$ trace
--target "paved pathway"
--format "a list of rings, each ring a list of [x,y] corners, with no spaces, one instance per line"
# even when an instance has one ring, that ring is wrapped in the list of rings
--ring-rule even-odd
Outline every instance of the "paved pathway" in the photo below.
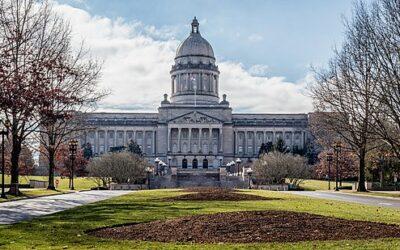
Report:
[[[72,193],[27,199],[5,202],[0,203],[0,224],[12,224],[23,220],[27,220],[39,216],[47,215],[90,203],[108,199],[114,197],[130,193],[131,191],[120,191],[98,190],[94,190],[92,191],[78,192]]]
[[[398,198],[383,197],[367,195],[348,194],[336,192],[314,191],[289,191],[293,194],[306,196],[316,198],[335,200],[362,204],[369,205],[394,208],[400,209],[400,199]]]

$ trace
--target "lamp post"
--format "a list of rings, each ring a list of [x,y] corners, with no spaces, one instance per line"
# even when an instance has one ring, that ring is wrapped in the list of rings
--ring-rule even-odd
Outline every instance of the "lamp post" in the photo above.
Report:
[[[218,157],[219,161],[219,167],[221,168],[222,167],[222,163],[223,157],[221,156]]]
[[[158,174],[158,172],[159,164],[161,160],[157,157],[154,161],[155,163],[155,168],[156,172],[155,170],[157,176]]]
[[[339,191],[338,183],[339,175],[339,156],[341,149],[342,146],[340,141],[337,141],[334,145],[334,149],[336,153],[336,176],[335,181],[336,185],[335,187],[335,191]]]
[[[70,180],[70,189],[73,190],[74,190],[74,173],[76,154],[77,153],[78,141],[75,139],[71,139],[69,143],[69,150],[71,162]]]
[[[9,130],[9,129],[11,126],[10,121],[8,120],[4,121],[0,120],[0,125],[3,123],[4,126],[0,132],[2,139],[2,146],[1,150],[2,156],[2,181],[1,194],[1,198],[5,199],[7,198],[5,192],[5,137],[8,136]]]
[[[172,157],[170,156],[168,156],[168,168],[171,168],[171,163]]]
[[[331,166],[333,159],[333,154],[332,152],[328,152],[327,154],[328,170],[328,189],[331,190]]]
[[[147,181],[148,189],[150,190],[151,189],[150,180],[150,175],[152,171],[150,167],[147,167],[146,170],[147,177]]]
[[[237,158],[236,161],[238,172],[238,177],[241,171],[242,172],[241,170],[240,172],[240,163],[242,162],[240,158]]]
[[[247,173],[249,181],[248,184],[250,190],[251,188],[251,178],[253,171],[250,167],[248,170],[247,168]]]

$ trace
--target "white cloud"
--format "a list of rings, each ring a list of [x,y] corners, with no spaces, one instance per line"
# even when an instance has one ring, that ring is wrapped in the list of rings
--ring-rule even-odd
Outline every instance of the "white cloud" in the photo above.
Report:
[[[262,77],[263,76],[267,76],[269,69],[270,68],[266,65],[256,64],[257,65],[252,65],[248,70],[249,74],[253,76],[258,76]]]
[[[104,60],[101,84],[103,88],[111,89],[112,94],[99,105],[102,110],[115,111],[125,110],[136,111],[148,111],[155,112],[161,100],[164,93],[170,93],[171,86],[169,73],[179,41],[173,38],[177,32],[172,26],[161,29],[146,25],[140,22],[127,22],[121,18],[114,20],[104,17],[94,16],[83,10],[66,5],[55,4],[55,9],[69,19],[74,31],[74,42],[78,43],[83,39],[94,55]],[[261,65],[255,65],[247,70],[238,62],[219,62],[221,74],[220,79],[220,93],[228,93],[228,99],[236,111],[257,112],[307,112],[311,110],[311,101],[300,93],[304,87],[303,83],[294,83],[286,82],[284,77],[264,77],[268,67]]]

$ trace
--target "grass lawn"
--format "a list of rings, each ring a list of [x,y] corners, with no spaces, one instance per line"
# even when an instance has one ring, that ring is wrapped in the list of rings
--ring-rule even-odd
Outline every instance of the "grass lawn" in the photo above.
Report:
[[[277,200],[255,201],[188,201],[174,202],[160,201],[159,198],[172,196],[180,194],[175,190],[153,190],[149,191],[140,191],[127,195],[96,203],[87,205],[33,220],[29,222],[24,222],[13,225],[0,226],[0,248],[11,249],[33,249],[37,248],[44,249],[85,249],[89,248],[102,249],[212,249],[242,248],[263,249],[324,249],[329,248],[352,249],[400,249],[400,239],[390,239],[346,241],[322,241],[291,243],[245,244],[183,244],[131,241],[121,241],[98,238],[84,234],[86,230],[107,226],[136,222],[145,222],[154,220],[171,218],[188,215],[247,210],[284,210],[305,212],[341,218],[400,224],[400,215],[399,210],[317,199],[293,195],[282,192],[260,191],[245,191],[260,195],[270,197],[281,198]]]
[[[311,180],[304,180],[300,185],[300,187],[308,191],[323,190],[329,190],[328,188],[329,186],[328,181],[322,180],[313,180],[309,179]],[[353,182],[342,182],[342,186],[351,186]],[[331,189],[332,191],[335,187],[335,182],[333,181],[331,181]]]
[[[38,188],[34,189],[24,189],[20,192],[22,192],[22,196],[14,197],[16,196],[7,195],[8,199],[1,199],[0,197],[0,202],[5,202],[3,201],[11,200],[27,198],[65,193],[70,192],[68,187],[69,183],[69,179],[67,178],[56,177],[55,179],[60,181],[56,191]],[[98,186],[93,179],[84,177],[78,177],[74,179],[74,186],[76,191],[86,190],[90,190],[92,188]],[[40,180],[45,181],[49,178],[46,176],[20,176],[19,181],[20,184],[28,184],[30,180]],[[8,184],[10,183],[10,176],[6,174],[5,179],[5,183]],[[0,179],[0,185],[1,183],[1,177]]]

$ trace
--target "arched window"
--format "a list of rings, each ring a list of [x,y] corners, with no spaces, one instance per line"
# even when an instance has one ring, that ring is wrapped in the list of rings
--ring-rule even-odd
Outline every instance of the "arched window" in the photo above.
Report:
[[[209,160],[205,159],[203,161],[203,168],[208,168],[208,161]]]
[[[187,144],[185,141],[182,146],[182,152],[187,153]]]
[[[178,150],[177,144],[175,143],[174,142],[172,149],[172,150],[175,154]]]
[[[188,163],[186,158],[185,157],[182,161],[182,168],[187,168],[187,165]]]
[[[197,153],[198,153],[198,147],[197,143],[194,143],[193,146],[193,148],[192,152]]]
[[[192,168],[198,168],[198,161],[195,157],[195,159],[193,159],[192,164]]]

